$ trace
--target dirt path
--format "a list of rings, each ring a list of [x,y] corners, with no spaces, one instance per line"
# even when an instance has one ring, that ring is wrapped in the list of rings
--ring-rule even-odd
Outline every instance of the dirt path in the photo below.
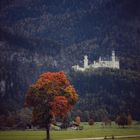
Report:
[[[109,136],[101,137],[87,138],[82,138],[68,139],[64,139],[67,140],[99,140],[112,139],[126,138],[135,138],[139,137],[140,139],[140,135],[125,135],[123,136]]]

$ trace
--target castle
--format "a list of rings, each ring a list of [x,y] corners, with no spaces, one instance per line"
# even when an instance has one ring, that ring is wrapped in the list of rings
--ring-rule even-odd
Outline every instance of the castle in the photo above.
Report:
[[[84,63],[83,67],[78,66],[80,65],[75,65],[71,67],[76,71],[83,71],[83,72],[88,69],[92,69],[93,70],[97,68],[108,68],[119,69],[120,67],[119,60],[117,60],[115,55],[115,51],[112,51],[112,53],[111,60],[103,60],[100,56],[98,61],[94,61],[94,63],[90,64],[88,64],[88,57],[86,54],[84,57],[84,61],[83,59]]]

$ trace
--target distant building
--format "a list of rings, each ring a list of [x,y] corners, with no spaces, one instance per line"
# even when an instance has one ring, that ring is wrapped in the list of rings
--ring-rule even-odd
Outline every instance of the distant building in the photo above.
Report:
[[[115,55],[115,51],[112,51],[112,55],[110,60],[103,60],[100,56],[98,61],[94,61],[92,64],[88,64],[88,57],[86,54],[84,57],[84,61],[83,59],[84,63],[83,67],[78,66],[80,65],[75,65],[71,67],[76,71],[84,71],[88,69],[93,69],[93,70],[97,68],[108,68],[119,69],[120,67],[119,61],[116,57]]]

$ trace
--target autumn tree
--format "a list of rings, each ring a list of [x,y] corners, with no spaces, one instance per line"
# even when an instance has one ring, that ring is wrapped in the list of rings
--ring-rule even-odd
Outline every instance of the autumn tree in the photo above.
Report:
[[[36,83],[32,85],[29,89],[27,93],[25,102],[26,106],[32,107],[33,111],[32,116],[32,121],[34,125],[38,125],[46,128],[46,139],[49,140],[50,138],[49,130],[50,128],[50,124],[53,117],[62,116],[66,115],[72,108],[75,103],[77,102],[78,98],[78,96],[73,86],[71,85],[64,72],[45,72],[47,73],[43,73],[36,82]]]
[[[132,116],[130,115],[128,115],[127,120],[128,125],[131,125],[133,120],[132,121]]]

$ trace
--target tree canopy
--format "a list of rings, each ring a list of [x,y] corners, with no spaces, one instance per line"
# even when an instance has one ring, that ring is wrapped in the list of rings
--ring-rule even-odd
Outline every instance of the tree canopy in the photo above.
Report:
[[[36,82],[36,83],[31,86],[28,91],[26,96],[26,100],[25,104],[28,106],[33,108],[33,123],[38,125],[46,127],[46,129],[49,129],[49,126],[53,117],[62,116],[63,116],[69,112],[77,101],[78,100],[78,96],[76,91],[72,85],[71,85],[64,72],[45,72],[47,73],[43,73]]]

